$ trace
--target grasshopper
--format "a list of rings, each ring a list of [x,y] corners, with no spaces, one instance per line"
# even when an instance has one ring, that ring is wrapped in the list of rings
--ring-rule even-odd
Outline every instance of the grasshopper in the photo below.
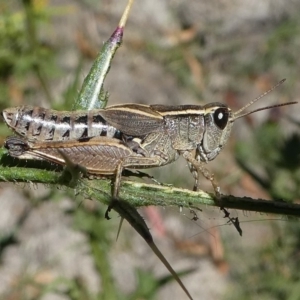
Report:
[[[185,158],[195,179],[195,191],[199,188],[198,174],[201,173],[212,182],[215,192],[219,194],[219,189],[214,180],[213,176],[204,168],[204,164],[216,158],[228,140],[234,121],[242,117],[263,110],[297,103],[292,102],[264,107],[243,114],[244,110],[267,94],[284,81],[284,79],[272,88],[236,112],[232,111],[227,105],[216,102],[203,105],[189,105],[173,106],[130,104],[116,105],[101,109],[86,111],[58,111],[38,107],[24,106],[5,109],[2,114],[7,125],[17,134],[23,138],[11,137],[6,140],[5,145],[11,156],[23,159],[41,159],[64,165],[64,155],[84,167],[89,174],[101,176],[115,176],[113,196],[117,197],[120,185],[121,176],[123,168],[133,168],[142,169],[162,166],[173,162],[181,155]]]

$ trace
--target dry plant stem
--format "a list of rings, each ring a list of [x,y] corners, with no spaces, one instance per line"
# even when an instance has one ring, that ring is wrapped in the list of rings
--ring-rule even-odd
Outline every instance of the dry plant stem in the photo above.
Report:
[[[120,28],[124,28],[126,24],[129,14],[129,13],[134,2],[134,0],[128,0],[127,6],[126,7],[120,20],[119,25]]]

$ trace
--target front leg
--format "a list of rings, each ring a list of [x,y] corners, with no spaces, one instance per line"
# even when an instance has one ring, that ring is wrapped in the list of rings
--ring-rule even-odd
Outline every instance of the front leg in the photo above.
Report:
[[[201,173],[204,177],[210,181],[214,189],[217,199],[220,199],[220,188],[214,178],[214,174],[212,174],[204,167],[204,163],[195,159],[192,153],[192,152],[187,151],[183,151],[181,154],[187,161],[190,165],[190,168],[195,180],[194,190],[199,190],[200,186],[199,179],[199,173]]]

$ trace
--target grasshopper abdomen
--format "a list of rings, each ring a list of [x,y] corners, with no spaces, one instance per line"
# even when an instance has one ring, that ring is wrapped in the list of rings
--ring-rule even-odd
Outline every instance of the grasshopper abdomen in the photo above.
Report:
[[[85,138],[89,138],[97,136],[103,136],[111,138],[120,138],[120,131],[106,122],[100,114],[102,110],[80,111],[73,112],[71,111],[57,111],[40,107],[24,106],[20,107],[17,107],[5,109],[2,114],[7,124],[18,134],[25,137],[29,141],[33,142],[40,141],[56,141],[79,140]]]

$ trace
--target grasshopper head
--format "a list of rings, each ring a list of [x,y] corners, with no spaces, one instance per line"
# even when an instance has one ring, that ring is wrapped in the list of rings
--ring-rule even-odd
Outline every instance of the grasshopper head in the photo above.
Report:
[[[219,103],[214,103],[208,104],[204,106],[205,114],[204,113],[205,127],[202,143],[198,145],[197,151],[197,155],[201,161],[205,161],[206,162],[214,159],[220,152],[226,143],[229,137],[234,121],[240,118],[251,114],[260,111],[268,109],[288,105],[295,104],[298,102],[291,102],[280,104],[273,105],[256,109],[250,112],[242,113],[244,110],[262,98],[270,92],[279,85],[283,83],[286,79],[283,79],[273,87],[255,99],[251,101],[246,105],[237,111],[233,113],[230,108],[226,105]]]
[[[226,143],[229,137],[233,123],[231,120],[233,115],[231,109],[227,105],[220,103],[210,103],[203,107],[205,111],[204,117],[205,129],[203,136],[202,143],[198,145],[198,152],[200,156],[200,161],[209,161],[214,159],[220,152]]]

